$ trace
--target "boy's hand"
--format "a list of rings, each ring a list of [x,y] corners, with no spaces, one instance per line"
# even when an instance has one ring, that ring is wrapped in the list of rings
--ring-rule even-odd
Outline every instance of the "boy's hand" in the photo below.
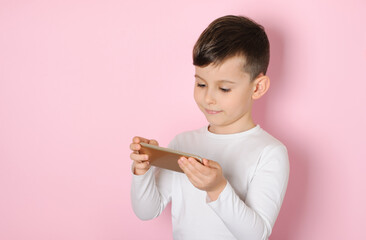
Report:
[[[187,176],[193,185],[198,189],[206,191],[210,199],[213,201],[217,200],[220,194],[226,186],[227,182],[222,173],[222,169],[220,165],[216,162],[211,160],[203,159],[203,165],[193,158],[188,158],[182,157],[178,160],[178,164]]]
[[[134,137],[131,144],[130,143],[130,148],[133,152],[131,153],[130,158],[134,161],[133,166],[133,170],[134,174],[138,175],[142,175],[146,173],[149,169],[150,167],[148,159],[148,155],[144,154],[140,154],[139,151],[141,147],[140,143],[143,142],[154,145],[158,146],[158,142],[155,140],[150,140],[140,137]]]

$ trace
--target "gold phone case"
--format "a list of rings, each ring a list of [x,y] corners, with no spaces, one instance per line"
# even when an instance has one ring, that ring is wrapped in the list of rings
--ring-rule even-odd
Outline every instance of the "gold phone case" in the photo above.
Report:
[[[140,145],[141,145],[141,149],[139,151],[140,154],[147,154],[149,157],[149,161],[151,165],[158,167],[175,171],[179,172],[183,172],[181,168],[179,167],[178,162],[177,162],[179,158],[183,156],[189,158],[187,157],[192,157],[202,163],[202,158],[199,156],[174,150],[173,149],[165,148],[145,143],[141,142]]]

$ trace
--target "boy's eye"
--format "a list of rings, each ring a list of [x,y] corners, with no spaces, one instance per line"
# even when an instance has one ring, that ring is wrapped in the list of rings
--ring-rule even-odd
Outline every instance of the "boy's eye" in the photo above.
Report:
[[[220,88],[221,91],[226,92],[230,92],[232,90],[230,89],[224,88]]]
[[[203,84],[197,83],[197,87],[201,87],[202,88],[206,86],[207,85]]]

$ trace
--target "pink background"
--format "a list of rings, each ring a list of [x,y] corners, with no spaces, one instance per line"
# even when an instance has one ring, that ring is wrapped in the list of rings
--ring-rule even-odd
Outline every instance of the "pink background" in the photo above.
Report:
[[[365,226],[366,218],[365,169],[366,73],[366,2],[362,0],[282,1],[249,0],[245,1],[68,1],[22,1],[0,0],[0,240],[92,239],[172,239],[169,208],[157,219],[145,222],[139,220],[132,212],[129,196],[131,175],[130,171],[129,144],[133,136],[138,135],[158,139],[163,147],[179,132],[198,128],[206,124],[205,118],[196,107],[192,96],[193,84],[192,47],[201,32],[215,18],[228,14],[240,14],[249,16],[265,26],[271,42],[271,65],[268,73],[272,81],[270,92],[256,103],[255,120],[264,128],[286,144],[290,153],[291,173],[287,194],[271,239],[283,240],[336,239],[366,239]]]

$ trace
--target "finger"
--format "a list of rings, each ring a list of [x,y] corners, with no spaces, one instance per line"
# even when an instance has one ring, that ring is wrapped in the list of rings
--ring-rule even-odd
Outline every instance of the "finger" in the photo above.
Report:
[[[136,135],[133,139],[133,143],[138,143],[142,142],[149,143],[149,140],[145,138],[137,136]]]
[[[150,144],[158,146],[159,145],[157,141],[155,139],[151,139],[149,142],[149,144]]]
[[[197,176],[197,177],[202,179],[203,178],[208,174],[204,169],[198,168],[200,167],[196,165],[201,165],[199,166],[207,169],[208,168],[199,163],[193,158],[182,158],[182,164],[187,172],[188,172],[193,175]]]
[[[203,164],[208,167],[210,168],[219,169],[222,167],[220,166],[219,163],[216,162],[211,160],[205,159],[203,159]]]
[[[188,166],[188,162],[187,158],[183,157],[182,157],[178,159],[178,163],[180,167],[183,171],[183,172],[187,174],[187,172],[189,172]]]
[[[193,168],[200,173],[206,175],[208,174],[210,169],[209,170],[208,166],[202,164],[195,159],[191,157],[187,159],[189,160],[188,161],[192,167]]]
[[[131,152],[130,157],[133,161],[147,161],[148,159],[148,155],[146,154],[142,154],[132,153]]]
[[[145,170],[149,168],[150,164],[148,161],[143,161],[145,162],[134,162],[134,168],[137,169],[141,170]]]
[[[141,145],[137,143],[132,143],[130,144],[130,148],[132,151],[136,151],[137,154],[140,149],[141,149]]]
[[[209,161],[207,159],[203,159],[202,161],[205,166],[209,167],[210,165],[209,166]]]
[[[178,161],[178,163],[181,168],[186,175],[192,183],[193,185],[198,186],[202,183],[201,174],[199,175],[201,176],[197,176],[197,171],[192,168],[189,163],[187,158],[183,157],[181,157]]]

